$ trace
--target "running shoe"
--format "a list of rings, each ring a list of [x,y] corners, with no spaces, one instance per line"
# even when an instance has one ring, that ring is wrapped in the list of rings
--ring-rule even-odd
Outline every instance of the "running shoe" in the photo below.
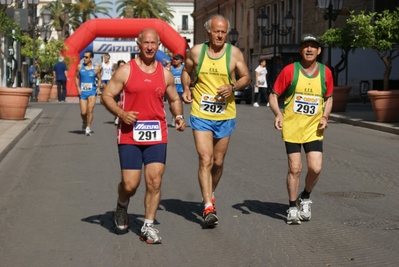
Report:
[[[211,201],[214,208],[215,216],[217,214],[216,210],[215,201],[215,197],[213,194]],[[218,225],[218,221],[217,222],[216,220],[215,225]]]
[[[311,218],[311,206],[312,202],[311,199],[303,199],[302,200],[301,195],[300,193],[297,199],[297,206],[299,207],[299,211],[298,215],[299,219],[305,221],[309,221]]]
[[[124,230],[128,228],[129,223],[129,219],[127,211],[128,206],[124,207],[117,203],[117,206],[114,215],[114,222],[116,226],[119,230]]]
[[[287,224],[291,225],[292,224],[301,224],[301,222],[298,216],[298,208],[296,207],[290,207],[287,211]]]
[[[174,127],[176,126],[175,117],[172,117],[171,126]]]
[[[253,105],[253,107],[259,107],[259,105],[256,101]]]
[[[85,134],[87,136],[91,136],[92,130],[91,132],[90,128],[86,127]]]
[[[148,244],[161,244],[162,242],[162,238],[158,235],[159,233],[160,232],[156,229],[155,229],[153,224],[146,224],[142,226],[141,231],[140,239],[141,241],[145,241]]]
[[[87,126],[87,122],[86,121],[82,121],[82,131],[85,131]]]
[[[211,228],[218,224],[218,218],[216,214],[216,208],[215,210],[214,206],[209,206],[208,208],[204,209],[203,214],[204,221],[207,226],[207,227]]]

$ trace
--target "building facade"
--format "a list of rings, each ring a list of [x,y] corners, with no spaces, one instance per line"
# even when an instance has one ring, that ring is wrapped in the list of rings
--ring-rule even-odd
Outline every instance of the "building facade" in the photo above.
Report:
[[[169,4],[171,10],[174,11],[173,15],[174,15],[172,27],[183,37],[186,39],[190,47],[192,47],[194,39],[194,21],[191,15],[194,9],[194,0],[174,0],[172,1],[168,1],[168,6]]]
[[[318,1],[297,0],[195,0],[193,16],[195,22],[194,33],[194,43],[200,43],[206,41],[204,23],[212,14],[220,14],[224,16],[230,21],[231,27],[236,29],[239,34],[238,39],[235,44],[242,51],[251,74],[253,74],[260,58],[266,58],[269,70],[274,71],[278,74],[285,65],[300,59],[298,51],[298,44],[303,34],[310,33],[320,37],[329,27],[330,21],[324,19],[324,11],[319,8]],[[371,70],[367,73],[357,70],[356,57],[364,57],[364,53],[367,53],[369,60],[378,62],[382,61],[369,51],[360,51],[354,56],[350,55],[349,73],[339,74],[342,79],[339,83],[357,87],[360,80],[378,78],[383,77],[380,73],[382,66],[376,72]],[[337,15],[337,19],[331,22],[331,28],[343,27],[352,10],[357,14],[361,11],[382,11],[375,8],[383,10],[384,6],[378,6],[375,0],[343,0],[342,8]],[[263,13],[268,16],[268,23],[265,28],[273,34],[268,36],[257,25],[257,16]],[[334,66],[339,62],[341,54],[340,49],[331,49],[331,60],[330,65]],[[287,30],[285,18],[289,13],[294,17],[290,33],[284,36],[279,34]],[[328,64],[328,48],[324,47],[318,61]],[[399,78],[393,75],[392,79]],[[370,70],[374,64],[370,64]]]

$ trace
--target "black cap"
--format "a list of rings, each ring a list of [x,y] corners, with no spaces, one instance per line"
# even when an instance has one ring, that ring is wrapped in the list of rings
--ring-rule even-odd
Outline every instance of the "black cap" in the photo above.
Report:
[[[181,54],[178,54],[174,55],[173,59],[183,60],[183,56]]]
[[[306,42],[310,42],[309,41],[317,43],[319,46],[320,44],[320,43],[319,39],[315,36],[311,34],[307,33],[309,34],[304,34],[302,37],[300,44],[301,45]]]

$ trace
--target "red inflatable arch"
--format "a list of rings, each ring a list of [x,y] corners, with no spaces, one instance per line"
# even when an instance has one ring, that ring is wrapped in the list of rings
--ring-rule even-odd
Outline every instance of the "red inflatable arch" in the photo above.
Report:
[[[164,21],[156,19],[102,19],[94,19],[87,21],[78,28],[70,37],[66,39],[65,44],[68,48],[63,54],[64,57],[69,57],[72,63],[69,67],[68,71],[67,94],[69,96],[78,96],[76,85],[74,80],[77,67],[80,61],[79,53],[84,49],[97,37],[110,38],[136,38],[143,28],[153,28],[158,32],[162,44],[174,54],[179,54],[186,55],[186,50],[189,48],[186,40],[168,24]]]

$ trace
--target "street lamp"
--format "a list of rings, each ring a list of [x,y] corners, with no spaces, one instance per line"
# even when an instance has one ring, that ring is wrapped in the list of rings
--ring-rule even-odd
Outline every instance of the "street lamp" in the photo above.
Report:
[[[324,19],[329,21],[328,28],[330,29],[332,26],[332,21],[336,21],[339,12],[342,8],[343,2],[343,0],[318,0],[318,4],[319,8],[323,10],[323,17]],[[328,46],[328,64],[332,65],[331,58],[331,46]]]
[[[40,30],[40,34],[42,39],[46,42],[50,39],[51,35],[51,30],[48,25],[51,19],[52,13],[51,15],[51,11],[44,9],[42,13],[41,12],[41,16],[43,24]]]
[[[258,26],[261,30],[261,33],[266,36],[270,36],[274,33],[274,38],[273,61],[273,83],[275,82],[277,69],[276,66],[276,61],[277,39],[277,35],[283,36],[287,36],[291,32],[294,19],[294,18],[290,10],[284,18],[285,22],[286,29],[281,29],[280,31],[280,26],[277,22],[277,18],[276,13],[275,11],[274,22],[273,24],[272,22],[272,28],[268,30],[268,17],[264,12],[262,9],[262,13],[257,16],[257,22]]]
[[[36,35],[36,30],[35,32],[37,22],[36,18],[37,14],[37,5],[39,4],[39,0],[28,0],[28,4],[31,5],[32,5],[33,9],[32,16],[32,27],[33,31],[32,41],[33,39],[32,47],[33,51],[32,52],[32,61],[33,71],[33,75],[36,75],[35,56],[36,57],[35,49]],[[37,102],[36,89],[36,82],[37,76],[36,79],[33,80],[32,87],[33,90],[32,95],[31,101],[33,102]]]
[[[47,43],[51,36],[51,30],[48,26],[44,26],[44,24],[40,29],[40,33],[41,39],[43,39],[45,43]]]
[[[232,28],[229,33],[229,35],[230,41],[232,45],[235,45],[236,41],[237,43],[239,32],[234,28]]]

